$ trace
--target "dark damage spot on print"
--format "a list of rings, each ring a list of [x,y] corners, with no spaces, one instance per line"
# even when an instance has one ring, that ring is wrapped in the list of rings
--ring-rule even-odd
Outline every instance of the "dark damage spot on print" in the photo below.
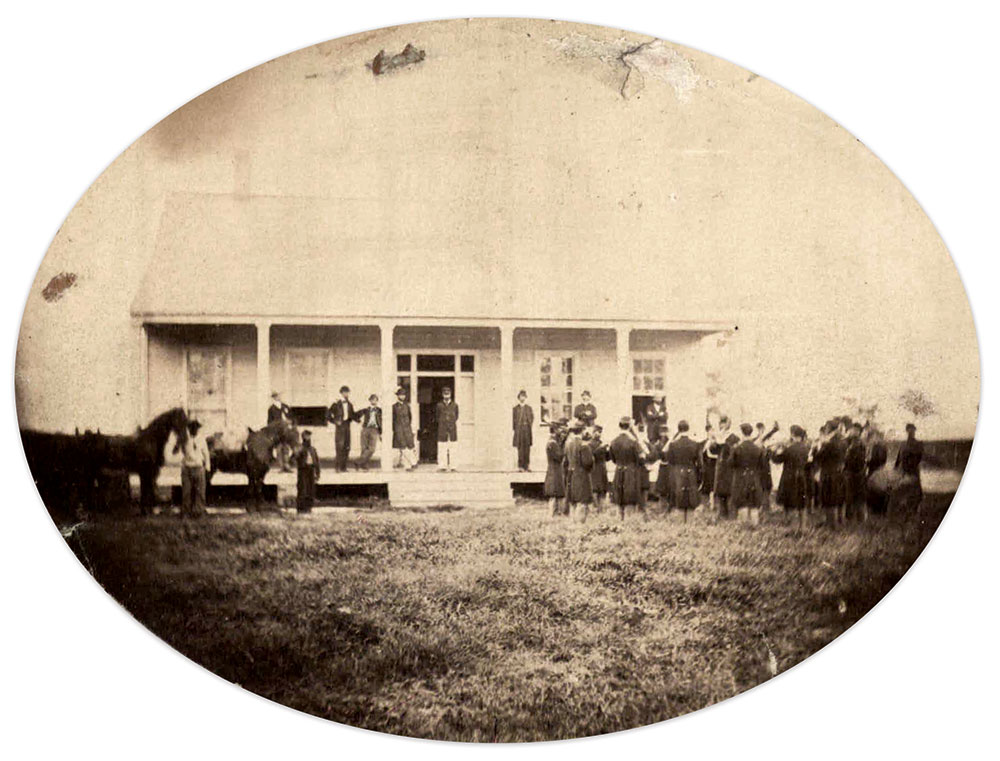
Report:
[[[73,273],[62,272],[51,279],[42,291],[42,295],[45,300],[49,302],[58,301],[68,289],[74,286],[77,280],[77,275]]]
[[[402,52],[391,56],[387,55],[383,48],[367,66],[372,71],[373,75],[378,76],[398,68],[422,62],[425,57],[425,51],[421,49],[416,49],[413,45],[408,43]]]

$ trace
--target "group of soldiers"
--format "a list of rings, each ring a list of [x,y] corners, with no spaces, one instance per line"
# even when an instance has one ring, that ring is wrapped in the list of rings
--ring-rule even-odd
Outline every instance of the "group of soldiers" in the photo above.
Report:
[[[772,494],[787,516],[797,515],[801,526],[807,515],[817,510],[828,526],[867,521],[870,514],[885,515],[891,492],[873,476],[887,467],[888,450],[882,433],[872,425],[859,423],[844,415],[825,422],[815,440],[810,440],[802,426],[792,425],[787,440],[771,443],[780,428],[776,422],[769,432],[762,423],[744,423],[734,429],[729,418],[722,415],[716,427],[706,421],[704,438],[695,439],[688,422],[682,419],[671,437],[662,401],[652,403],[641,421],[622,416],[617,436],[606,444],[601,426],[595,424],[596,411],[588,401],[574,410],[574,418],[552,421],[546,449],[547,471],[543,489],[553,514],[584,521],[592,504],[600,511],[611,501],[617,506],[621,520],[632,506],[648,521],[648,499],[655,497],[668,509],[681,510],[686,521],[688,511],[703,508],[715,511],[719,519],[738,519],[759,524],[762,513],[772,510]],[[922,495],[919,470],[924,448],[910,423],[894,467],[918,505]],[[776,492],[772,479],[772,463],[782,466]],[[655,480],[650,477],[653,465],[658,465]],[[610,480],[608,462],[615,466]]]

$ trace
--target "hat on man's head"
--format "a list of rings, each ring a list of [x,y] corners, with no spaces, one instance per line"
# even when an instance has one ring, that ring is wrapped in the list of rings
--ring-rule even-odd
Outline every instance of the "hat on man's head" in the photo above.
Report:
[[[345,385],[340,387],[339,392],[341,393],[350,392],[350,388]]]
[[[271,396],[271,398],[276,399],[280,397],[280,393],[277,391],[272,391]]]
[[[790,432],[793,437],[805,437],[806,432],[801,426],[797,425],[792,425],[790,428]]]
[[[406,389],[402,387],[398,387],[396,390],[395,395],[398,397],[407,395],[406,394]]]
[[[904,429],[908,432],[914,432],[917,430],[915,424],[911,423],[907,423]]]
[[[367,399],[371,402],[377,402],[379,398],[378,398],[377,394],[372,393]]]
[[[619,426],[631,426],[632,422],[631,417],[627,416],[622,416],[619,421]]]
[[[309,430],[304,430],[300,433],[303,439],[307,439],[311,438],[311,431]]]
[[[744,423],[740,425],[740,430],[744,436],[751,436],[754,430],[753,426],[749,423]]]

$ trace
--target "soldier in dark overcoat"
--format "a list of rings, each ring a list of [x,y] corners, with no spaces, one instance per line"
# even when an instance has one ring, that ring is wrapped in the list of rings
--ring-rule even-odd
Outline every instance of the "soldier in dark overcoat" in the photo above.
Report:
[[[402,466],[405,462],[409,465],[408,470],[417,468],[418,462],[415,452],[415,444],[413,432],[411,410],[407,400],[407,393],[405,388],[399,387],[396,392],[397,400],[392,407],[393,433],[393,448],[399,453],[397,465]]]
[[[593,500],[592,491],[591,472],[593,465],[593,456],[589,443],[582,438],[583,424],[576,420],[570,431],[570,435],[565,448],[565,457],[568,464],[569,481],[568,488],[570,507],[570,515],[574,518],[579,517],[580,522],[585,522],[589,506]]]
[[[601,438],[603,428],[595,424],[590,443],[594,461],[593,468],[591,472],[591,480],[593,492],[598,511],[602,510],[607,498],[609,485],[607,465],[608,457],[608,448]]]
[[[619,422],[620,434],[609,444],[609,458],[616,466],[612,486],[613,498],[619,509],[620,518],[624,520],[625,510],[628,505],[640,505],[641,493],[641,479],[640,470],[645,468],[640,464],[643,454],[637,437],[632,430],[632,420],[624,416]]]
[[[656,481],[653,486],[654,491],[662,507],[669,510],[674,504],[672,489],[671,470],[667,462],[667,455],[670,442],[668,430],[664,426],[659,433],[659,437],[650,451],[658,465]]]
[[[754,523],[759,522],[759,512],[762,499],[760,481],[760,465],[762,457],[762,450],[753,440],[754,427],[748,423],[743,423],[740,428],[742,440],[733,447],[730,460],[733,476],[731,499],[738,516]]]
[[[454,472],[457,459],[457,437],[459,414],[459,407],[452,397],[452,391],[448,386],[441,389],[442,399],[436,405],[437,432],[438,452],[437,456],[438,470],[443,471],[447,470]]]
[[[844,475],[845,493],[846,519],[851,520],[863,521],[867,520],[866,484],[867,480],[867,468],[865,447],[861,438],[862,426],[858,423],[853,423],[849,430],[845,443]]]
[[[672,505],[683,511],[685,521],[687,517],[687,511],[698,507],[700,503],[700,495],[699,491],[702,445],[690,438],[688,421],[680,420],[677,427],[677,437],[667,446],[665,464],[661,464],[661,468],[667,467],[671,483]]]
[[[841,523],[844,504],[844,466],[845,450],[844,443],[837,433],[837,425],[830,421],[821,428],[819,442],[813,447],[812,460],[819,470],[819,502],[825,511],[827,522],[831,524]]]
[[[712,495],[714,490],[716,466],[719,448],[714,438],[714,430],[710,423],[706,423],[705,430],[705,438],[701,443],[701,489],[702,501],[711,508]]]
[[[730,430],[730,419],[724,416],[720,418],[720,429],[717,435],[717,444],[718,450],[715,477],[714,491],[719,517],[725,519],[732,517],[729,503],[733,488],[733,470],[731,461],[733,449],[741,440],[740,436]]]
[[[560,503],[566,493],[563,465],[565,457],[559,426],[554,423],[550,427],[550,437],[546,445],[547,472],[543,487],[544,496],[548,499],[550,508],[553,516],[561,515]]]
[[[518,403],[513,407],[512,416],[513,439],[511,445],[517,449],[517,466],[519,471],[526,472],[530,470],[530,451],[533,441],[534,414],[532,409],[527,403],[527,392],[522,389],[518,394]]]
[[[808,504],[810,485],[806,468],[809,454],[809,446],[805,439],[805,431],[798,424],[790,427],[791,438],[787,444],[779,444],[773,451],[771,460],[782,465],[782,469],[777,492],[777,503],[787,511],[798,511],[801,524],[803,512]]]

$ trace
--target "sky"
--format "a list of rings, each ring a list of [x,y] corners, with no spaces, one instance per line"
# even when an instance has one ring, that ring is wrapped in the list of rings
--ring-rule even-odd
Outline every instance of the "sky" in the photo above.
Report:
[[[755,418],[810,426],[857,406],[878,404],[880,424],[898,431],[913,416],[897,403],[907,390],[921,391],[937,412],[917,421],[925,438],[969,438],[974,432],[979,400],[979,355],[971,312],[956,269],[934,226],[907,190],[867,147],[809,104],[746,69],[675,44],[608,29],[547,21],[465,20],[390,28],[317,45],[257,67],[194,99],[144,135],[104,172],[69,215],[43,261],[25,309],[16,366],[16,392],[21,426],[57,430],[88,427],[130,431],[135,421],[139,337],[128,313],[156,249],[164,208],[180,194],[248,194],[289,199],[317,199],[367,210],[364,218],[329,222],[398,246],[385,271],[407,258],[407,240],[433,246],[491,280],[481,303],[498,310],[528,298],[560,315],[641,315],[656,319],[731,319],[740,328],[721,364],[732,406]],[[380,49],[399,53],[408,42],[427,53],[422,61],[375,76],[366,65]],[[61,273],[72,273],[72,285],[45,290]],[[316,252],[282,251],[291,266]]]

